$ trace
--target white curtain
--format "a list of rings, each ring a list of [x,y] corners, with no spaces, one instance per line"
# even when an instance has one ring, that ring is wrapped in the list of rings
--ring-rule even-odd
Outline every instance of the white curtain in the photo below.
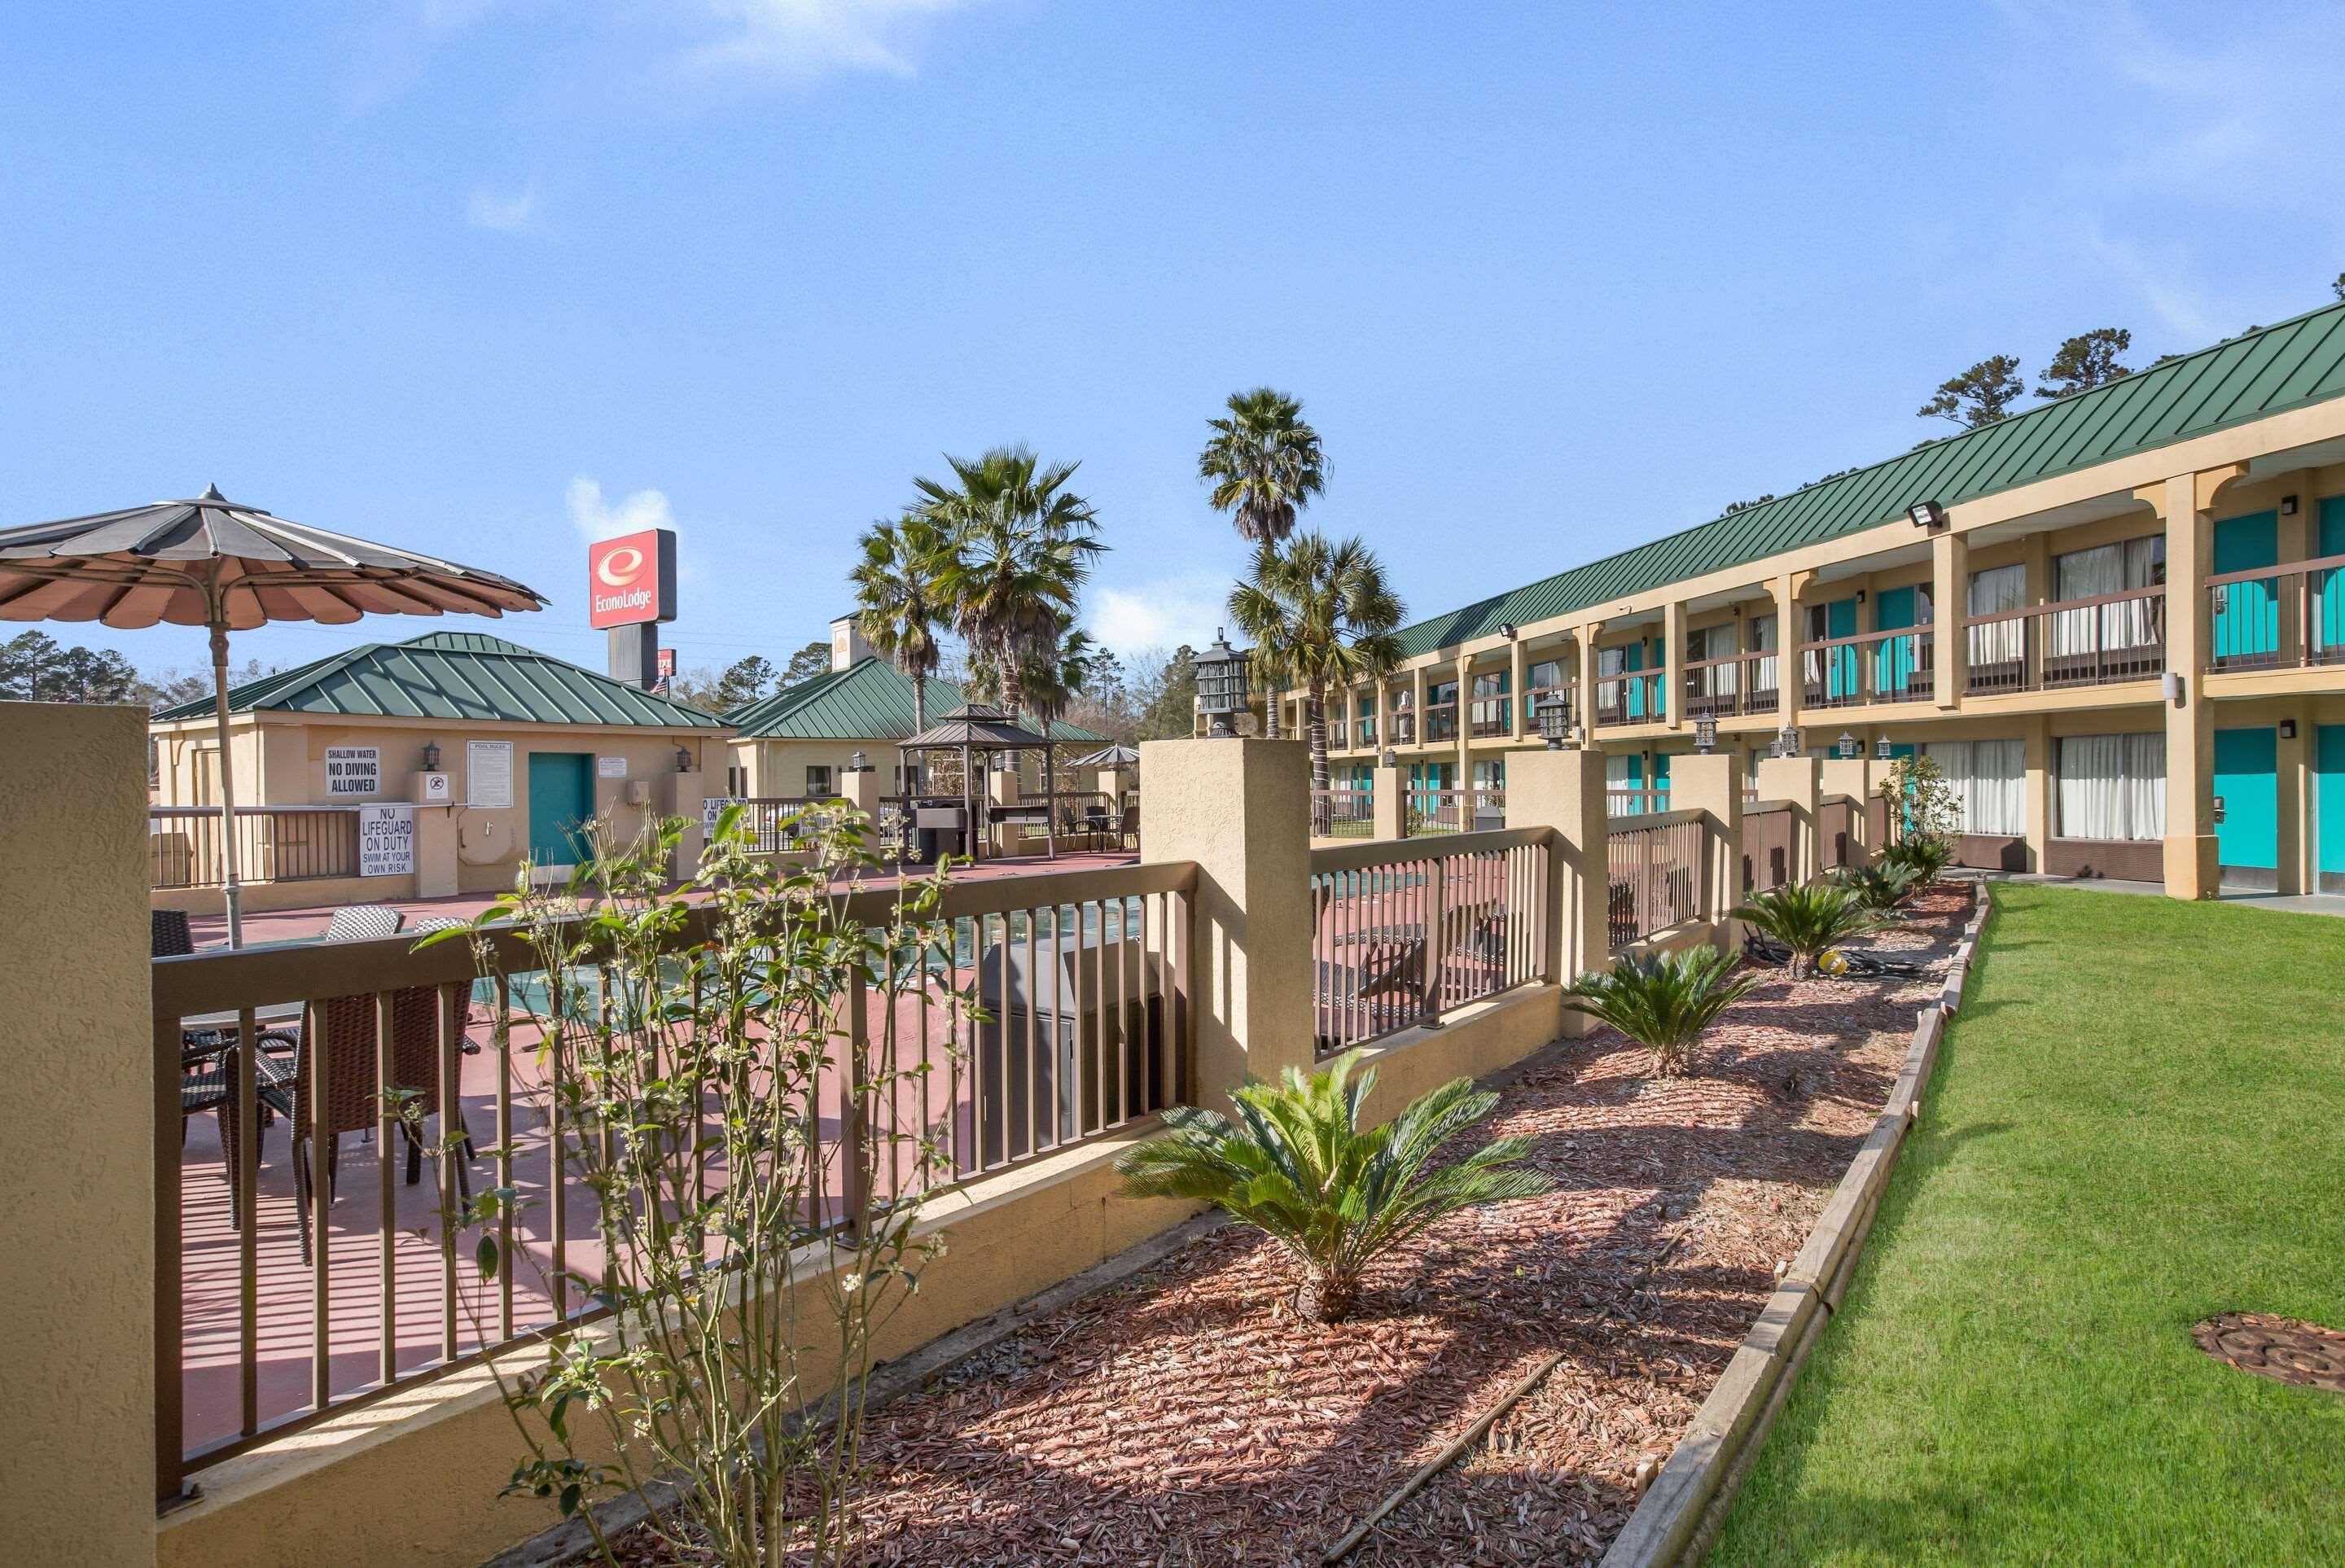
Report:
[[[2022,563],[1980,571],[1972,574],[1967,590],[1966,613],[1974,617],[2023,608],[2025,597],[2025,567]],[[1969,629],[1969,659],[1974,665],[2016,663],[2024,657],[2024,622],[2013,620]]]
[[[1763,652],[1771,656],[1778,646],[1777,617],[1771,613],[1752,617],[1749,622],[1749,645],[1751,652]],[[1778,690],[1778,658],[1769,656],[1753,661],[1751,666],[1751,690],[1762,692]]]
[[[2025,743],[2019,739],[1927,743],[1923,749],[1936,763],[1961,805],[1959,833],[1995,836],[2020,836],[2025,833]]]
[[[1730,658],[1737,652],[1735,626],[1731,622],[1694,632],[1690,637],[1690,651],[1696,661]],[[1720,697],[1732,697],[1739,690],[1739,666],[1733,663],[1712,667],[1702,673],[1710,678],[1705,692]]]
[[[2164,837],[2166,815],[2166,744],[2163,733],[2065,737],[2058,741],[2056,791],[2058,836],[2074,839],[2147,841]]]
[[[2056,559],[2056,599],[2065,602],[2115,593],[2123,588],[2124,553],[2120,545],[2104,545],[2063,554]],[[2056,656],[2089,653],[2097,650],[2101,611],[2089,608],[2063,612],[2052,617],[2048,652]]]

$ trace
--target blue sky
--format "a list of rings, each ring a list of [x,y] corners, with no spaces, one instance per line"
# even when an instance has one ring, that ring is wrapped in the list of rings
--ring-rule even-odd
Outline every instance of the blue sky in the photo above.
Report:
[[[1203,423],[1231,389],[1266,381],[1300,395],[1326,441],[1332,481],[1311,521],[1371,541],[1421,616],[1712,516],[1726,503],[1902,450],[1933,430],[1912,413],[1939,379],[1996,350],[2040,369],[2061,337],[2100,325],[2132,329],[2135,364],[2325,303],[2345,258],[2345,126],[2325,85],[2334,6],[1637,7],[1000,0],[320,0],[201,6],[21,2],[0,12],[0,523],[24,523],[200,490],[518,575],[556,601],[506,632],[597,667],[604,640],[584,624],[583,536],[628,521],[671,521],[682,537],[685,663],[787,653],[843,611],[852,538],[952,452],[1021,440],[1081,468],[1112,542],[1086,610],[1102,636],[1127,648],[1209,635],[1242,550],[1193,478]],[[385,619],[353,629],[270,627],[239,647],[284,663],[427,624]],[[48,628],[157,666],[200,662],[200,632]]]

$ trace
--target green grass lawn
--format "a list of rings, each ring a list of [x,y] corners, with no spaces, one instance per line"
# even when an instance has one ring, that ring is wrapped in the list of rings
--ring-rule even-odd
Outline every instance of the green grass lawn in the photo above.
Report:
[[[2345,1329],[2345,920],[2032,885],[1997,887],[1997,914],[1841,1312],[1822,1337],[1738,1500],[1711,1563],[2345,1563],[2345,1395],[2276,1384],[2218,1363],[2194,1346],[2190,1326],[2222,1310],[2272,1311]]]

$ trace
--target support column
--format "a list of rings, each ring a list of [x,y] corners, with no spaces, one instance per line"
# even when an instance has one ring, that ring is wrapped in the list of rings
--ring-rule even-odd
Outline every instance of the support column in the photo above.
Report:
[[[1772,586],[1777,626],[1778,666],[1777,729],[1795,727],[1799,724],[1804,663],[1800,646],[1806,637],[1795,578],[1791,572],[1778,575]]]
[[[1672,599],[1664,606],[1663,646],[1656,664],[1660,671],[1668,726],[1674,731],[1685,728],[1685,697],[1682,668],[1686,641],[1686,606],[1683,601]]]
[[[1741,841],[1743,761],[1739,753],[1681,755],[1673,759],[1670,781],[1670,809],[1702,811],[1707,820],[1706,852],[1700,915],[1712,923],[1712,943],[1720,951],[1731,955],[1741,951],[1741,925],[1727,914],[1740,904],[1739,869]]]
[[[9,1094],[0,1107],[0,1256],[6,1258],[12,1374],[9,1484],[0,1492],[0,1531],[10,1561],[26,1563],[153,1563],[157,1493],[178,1493],[178,1379],[157,1385],[156,1347],[180,1340],[178,1298],[156,1293],[157,1246],[178,1257],[179,1070],[157,1080],[158,1049],[150,1015],[145,710],[124,706],[0,703],[0,855],[9,895],[0,903],[0,1014],[25,1047],[12,1054]],[[157,1401],[170,1417],[168,1440],[157,1444]],[[168,1152],[168,1168],[155,1170],[157,1150]]]
[[[1969,642],[1964,622],[1967,613],[1968,551],[1966,537],[1949,529],[1933,538],[1933,586],[1934,632],[1934,694],[1935,705],[1943,710],[1956,709],[1967,686]]]
[[[2314,845],[2316,824],[2306,806],[2315,784],[2310,770],[2312,729],[2308,710],[2299,709],[2282,718],[2297,731],[2292,738],[2276,719],[2277,888],[2284,895],[2316,892],[2318,880]]]
[[[1548,898],[1542,963],[1543,975],[1562,984],[1609,965],[1609,830],[1602,754],[1590,750],[1540,750],[1520,752],[1509,762],[1508,807],[1510,826],[1551,826],[1557,835],[1550,847]],[[1586,1031],[1585,1016],[1566,1013],[1563,1029],[1571,1036]]]
[[[1426,706],[1426,665],[1417,663],[1410,669],[1413,733],[1411,744],[1421,746],[1427,744]]]
[[[1761,800],[1788,800],[1793,814],[1793,864],[1787,872],[1794,884],[1812,880],[1822,874],[1822,859],[1818,806],[1821,786],[1822,760],[1806,756],[1794,758],[1770,758],[1760,761],[1755,771],[1756,792]]]
[[[2214,492],[2234,471],[2175,475],[2165,483],[2159,499],[2166,524],[2168,582],[2167,652],[2168,669],[2181,675],[2181,700],[2165,703],[2167,787],[2163,862],[2167,894],[2176,898],[2197,899],[2216,897],[2219,884],[2219,855],[2213,817],[2213,707],[2204,697],[2203,680],[2211,642],[2211,611],[2204,583],[2211,570]]]
[[[1456,663],[1457,696],[1455,705],[1457,787],[1461,790],[1471,788],[1470,749],[1470,724],[1472,663],[1471,657],[1461,652]]]
[[[2053,794],[2055,741],[2050,733],[2050,716],[2038,714],[2030,721],[2024,734],[2025,800],[2025,823],[2029,870],[2040,875],[2049,870],[2049,842],[2056,828]]]
[[[1579,725],[1589,749],[1594,749],[1596,731],[1595,712],[1597,698],[1598,642],[1602,630],[1602,622],[1589,622],[1579,629],[1577,686],[1574,706],[1574,722]]]
[[[1406,773],[1402,767],[1379,765],[1373,770],[1372,804],[1374,837],[1380,841],[1397,840],[1405,836],[1406,802]]]
[[[1142,862],[1194,861],[1199,868],[1189,943],[1195,1093],[1200,1105],[1227,1110],[1229,1094],[1250,1076],[1274,1081],[1287,1066],[1308,1069],[1313,1062],[1313,916],[1308,835],[1296,828],[1307,820],[1309,757],[1303,743],[1254,738],[1143,742],[1141,770],[1149,792],[1142,841]]]
[[[1508,733],[1510,737],[1520,739],[1530,732],[1527,718],[1527,649],[1520,632],[1509,644],[1509,665],[1507,699],[1508,719]]]

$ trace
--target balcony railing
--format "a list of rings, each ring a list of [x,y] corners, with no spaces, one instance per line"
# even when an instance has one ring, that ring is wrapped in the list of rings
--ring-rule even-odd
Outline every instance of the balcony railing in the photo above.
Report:
[[[1595,723],[1599,726],[1665,722],[1665,672],[1657,670],[1599,678],[1596,683]]]
[[[1977,616],[1965,621],[1968,664],[1965,693],[1973,695],[2103,684],[2157,678],[2166,666],[2166,588],[2158,586]]]
[[[2345,554],[2208,578],[2207,587],[2213,621],[2209,668],[2219,671],[2310,667],[2345,663]]]
[[[1310,797],[1311,833],[1314,837],[1370,838],[1374,836],[1373,791],[1364,789],[1312,790]]]
[[[1667,813],[1633,824],[1615,824],[1608,836],[1609,888],[1608,926],[1610,946],[1617,949],[1690,919],[1706,905],[1708,857],[1704,852],[1707,830],[1702,814],[1692,810]]]
[[[1606,792],[1607,816],[1616,817],[1646,815],[1668,810],[1669,792],[1663,788],[1608,788]]]
[[[1779,709],[1780,658],[1776,652],[1768,651],[1737,654],[1686,663],[1683,669],[1686,715],[1690,718],[1774,714]]]
[[[1405,836],[1416,836],[1495,829],[1504,825],[1504,791],[1497,789],[1470,789],[1463,790],[1412,789],[1406,797]]]
[[[495,980],[476,982],[474,954],[462,942],[414,950],[414,937],[199,954],[152,963],[154,1072],[166,1091],[155,1120],[158,1495],[177,1495],[184,1472],[599,1312],[590,1287],[602,1270],[597,1195],[563,1154],[578,1140],[539,1047],[553,987],[519,929],[492,926],[483,935]],[[838,1070],[820,1074],[804,1108],[823,1214],[854,1225],[874,1207],[1094,1139],[1193,1093],[1187,1047],[1195,865],[1173,863],[959,883],[944,891],[932,945],[900,954],[888,986],[838,1000],[830,1053],[843,1062],[887,1047],[905,1086],[878,1103],[874,1126]],[[495,1226],[504,1264],[490,1282],[466,1265],[442,1217],[466,1185],[510,1189]],[[711,1152],[697,1179],[722,1187],[721,1098],[685,1090],[675,1135]],[[307,1199],[298,1207],[288,1139],[297,1099],[309,1125],[374,1133],[371,1150],[338,1136],[311,1139],[302,1158]],[[192,1067],[226,1077],[217,1122],[168,1092]],[[897,894],[874,891],[839,895],[844,916],[874,930],[887,926]],[[591,964],[563,976],[573,1013],[603,1014],[604,978]],[[417,1114],[441,1120],[426,1182],[400,1130]],[[716,939],[713,910],[693,910],[668,945],[681,949]],[[653,1035],[620,1023],[619,1048],[648,1049]]]
[[[1391,713],[1389,722],[1390,743],[1396,745],[1405,745],[1416,744],[1416,729],[1414,711],[1401,708]]]
[[[245,883],[278,883],[360,875],[357,806],[241,807],[236,812],[239,878]],[[148,808],[151,885],[160,890],[221,885],[221,813],[217,806],[157,806]]]
[[[1832,708],[1872,704],[1931,701],[1934,694],[1934,638],[1933,629],[1923,627],[1871,632],[1804,643],[1802,647],[1803,707]]]
[[[1312,852],[1315,1047],[1322,1058],[1411,1027],[1438,1023],[1446,1010],[1548,976],[1544,972],[1550,829],[1466,834],[1436,848],[1403,844],[1345,845]]]
[[[1424,738],[1428,744],[1455,741],[1457,734],[1457,712],[1455,703],[1427,704],[1424,712]]]

